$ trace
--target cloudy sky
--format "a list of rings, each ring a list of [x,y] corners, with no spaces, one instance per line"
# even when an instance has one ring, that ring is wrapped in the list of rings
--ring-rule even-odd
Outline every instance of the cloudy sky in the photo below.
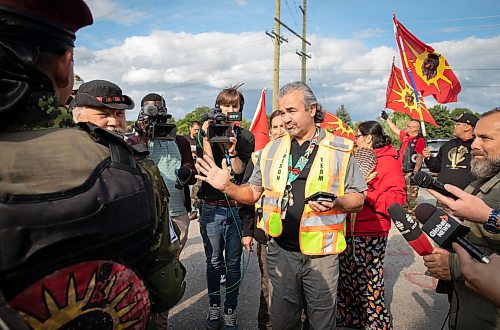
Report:
[[[274,41],[265,33],[274,29],[275,0],[220,0],[216,1],[188,0],[184,1],[164,0],[86,0],[94,15],[94,24],[79,31],[75,53],[75,72],[85,80],[103,79],[115,82],[138,104],[144,95],[151,92],[162,94],[167,101],[168,110],[177,120],[198,106],[213,106],[215,97],[221,88],[238,83],[244,83],[241,89],[246,99],[244,117],[251,120],[262,88],[267,87],[268,94],[267,101],[269,115],[272,105]],[[460,80],[462,87],[457,103],[448,104],[448,108],[467,107],[474,111],[483,112],[500,104],[500,1],[496,0],[427,0],[413,1],[381,0],[309,0],[307,4],[307,39],[311,44],[307,50],[311,57],[307,63],[307,82],[326,109],[333,112],[343,103],[354,121],[375,118],[385,106],[385,93],[393,56],[400,67],[400,62],[393,33],[392,13],[415,35],[444,55]],[[289,41],[281,45],[280,84],[300,79],[301,59],[295,52],[301,49],[301,40],[282,27],[280,34]],[[300,35],[302,30],[302,0],[281,0],[281,20]],[[128,115],[128,119],[137,118],[138,105]],[[424,101],[429,107],[436,104],[432,97],[426,97]]]

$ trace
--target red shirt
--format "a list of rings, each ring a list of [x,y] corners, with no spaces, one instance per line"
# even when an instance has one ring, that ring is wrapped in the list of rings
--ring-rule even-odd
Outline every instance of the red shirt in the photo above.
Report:
[[[400,164],[402,165],[404,154],[408,145],[409,144],[418,136],[408,136],[405,131],[401,130],[399,134],[399,138],[401,142],[399,153],[400,154],[399,159]],[[426,147],[424,139],[420,136],[415,145],[415,151],[418,155],[423,153],[423,149]]]

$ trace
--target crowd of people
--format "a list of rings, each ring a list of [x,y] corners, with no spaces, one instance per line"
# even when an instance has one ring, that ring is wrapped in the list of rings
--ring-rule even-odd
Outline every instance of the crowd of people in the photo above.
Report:
[[[92,14],[83,0],[12,1],[0,0],[0,197],[0,329],[167,328],[169,312],[182,298],[187,284],[180,253],[187,244],[190,222],[198,217],[206,260],[207,314],[204,326],[208,329],[238,329],[237,314],[243,249],[251,250],[256,240],[261,282],[260,304],[257,319],[259,329],[332,329],[339,327],[367,329],[393,329],[393,317],[385,301],[384,262],[391,221],[388,208],[395,203],[405,206],[410,215],[416,210],[418,187],[412,179],[425,163],[455,198],[430,189],[439,206],[468,225],[467,239],[491,257],[489,263],[478,262],[460,245],[453,242],[453,250],[437,247],[422,259],[428,274],[440,280],[436,291],[448,294],[450,305],[449,329],[500,329],[500,281],[495,277],[500,271],[500,178],[500,107],[484,113],[479,118],[467,112],[455,119],[454,139],[443,145],[435,157],[431,156],[417,120],[410,120],[405,130],[399,129],[383,111],[381,118],[400,139],[399,151],[392,146],[392,142],[379,121],[364,121],[357,126],[355,142],[333,134],[320,126],[326,114],[309,85],[293,81],[280,87],[278,109],[270,115],[270,143],[256,152],[254,135],[229,117],[242,112],[245,100],[238,86],[225,87],[215,98],[215,108],[201,120],[191,122],[188,136],[177,135],[164,98],[155,92],[143,96],[133,135],[126,135],[126,112],[136,105],[115,83],[104,80],[85,81],[73,73],[73,51],[76,31],[92,23]]]

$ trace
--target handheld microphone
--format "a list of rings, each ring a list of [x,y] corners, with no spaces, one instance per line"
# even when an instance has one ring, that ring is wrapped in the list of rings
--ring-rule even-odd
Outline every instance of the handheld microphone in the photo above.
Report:
[[[444,184],[441,182],[432,178],[430,174],[420,171],[413,176],[413,182],[420,187],[432,189],[448,197],[450,197],[456,200],[457,198],[456,196],[452,194],[444,188]]]
[[[182,167],[174,172],[176,172],[177,180],[176,178],[175,188],[179,189],[183,189],[183,188],[188,180],[190,179],[191,175],[191,171],[189,168],[185,167]]]
[[[431,244],[420,228],[418,224],[404,209],[400,204],[394,203],[387,209],[395,225],[405,239],[410,245],[418,254],[422,256],[427,255],[432,253],[433,248]]]
[[[452,242],[456,242],[461,246],[475,259],[486,264],[489,263],[489,259],[487,255],[483,253],[480,249],[465,238],[465,235],[469,232],[469,228],[462,225],[443,211],[428,203],[423,203],[418,205],[415,211],[416,217],[423,225],[422,230],[428,235],[441,247],[452,250]]]

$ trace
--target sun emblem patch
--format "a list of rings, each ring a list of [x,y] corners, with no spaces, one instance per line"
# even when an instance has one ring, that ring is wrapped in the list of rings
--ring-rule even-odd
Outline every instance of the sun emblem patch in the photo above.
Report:
[[[24,290],[8,303],[15,308],[30,327],[34,329],[146,329],[150,313],[150,303],[147,290],[142,280],[130,269],[120,264],[109,261],[90,261],[69,266],[44,277]]]

